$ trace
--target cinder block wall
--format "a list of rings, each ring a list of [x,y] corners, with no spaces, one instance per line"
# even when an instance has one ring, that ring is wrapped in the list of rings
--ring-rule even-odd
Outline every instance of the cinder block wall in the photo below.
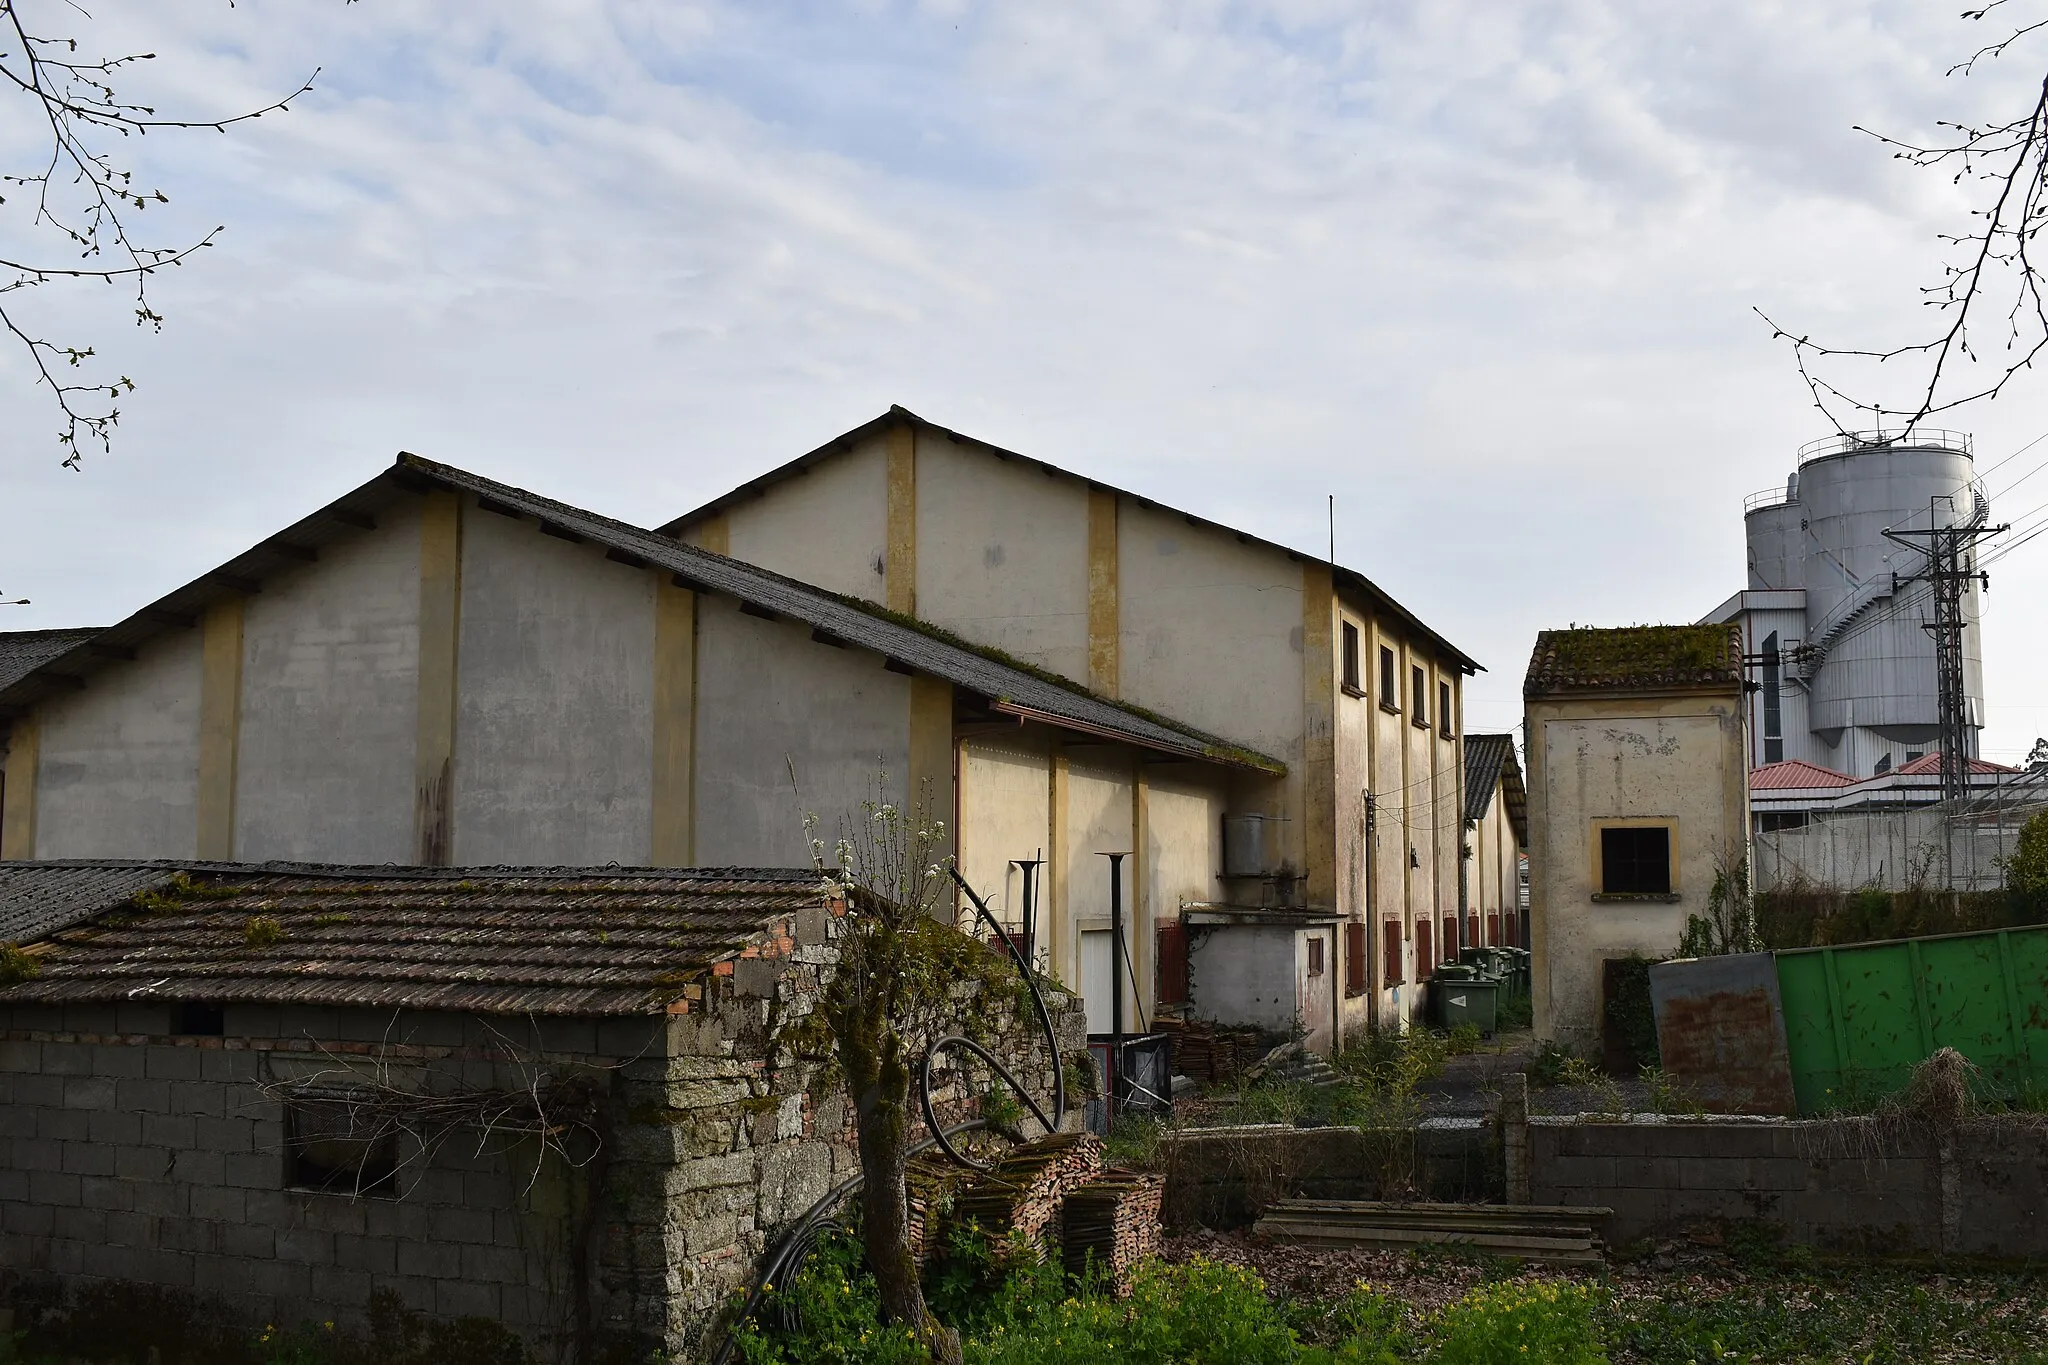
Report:
[[[1939,1142],[1931,1134],[1885,1135],[1856,1120],[1840,1122],[1717,1121],[1613,1122],[1535,1119],[1530,1123],[1531,1196],[1534,1203],[1606,1206],[1614,1210],[1609,1236],[1617,1245],[1704,1220],[1757,1220],[1779,1227],[1792,1242],[1834,1249],[2039,1257],[2048,1251],[2048,1133],[2024,1124],[1972,1121]]]
[[[359,1197],[289,1188],[283,1107],[259,1086],[379,1056],[402,1084],[429,1074],[488,1088],[520,1085],[531,1066],[608,1068],[659,1045],[659,1020],[499,1022],[497,1030],[465,1016],[283,1007],[227,1007],[224,1036],[178,1036],[168,1006],[124,1006],[16,1007],[0,1016],[0,1262],[19,1274],[139,1281],[225,1298],[254,1317],[281,1322],[359,1314],[373,1290],[392,1289],[413,1309],[442,1316],[484,1315],[530,1335],[561,1331],[571,1310],[567,1249],[575,1233],[558,1169],[532,1182],[533,1149],[477,1151],[475,1136],[458,1134],[425,1160],[401,1142],[395,1195]],[[533,1050],[508,1062],[506,1036]]]

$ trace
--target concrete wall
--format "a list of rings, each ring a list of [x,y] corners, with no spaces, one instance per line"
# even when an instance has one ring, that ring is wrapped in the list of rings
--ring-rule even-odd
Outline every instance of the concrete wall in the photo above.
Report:
[[[645,864],[651,829],[651,764],[654,575],[606,560],[601,550],[541,534],[533,524],[470,508],[463,522],[458,696],[454,773],[454,860],[470,864]]]
[[[33,716],[37,762],[33,788],[36,804],[34,856],[45,858],[120,856],[137,857],[190,857],[195,853],[200,711],[201,635],[196,629],[167,633],[142,648],[134,662],[114,665],[94,676],[82,692],[45,703]],[[24,786],[9,767],[10,802]]]
[[[1014,733],[973,737],[961,741],[959,798],[962,837],[958,856],[962,874],[1003,924],[1022,929],[1022,872],[1010,864],[1015,860],[1044,858],[1058,845],[1052,828],[1050,775],[1052,736],[1038,727],[1021,728]],[[1037,948],[1046,949],[1050,942],[1051,884],[1042,868],[1037,883]]]
[[[724,517],[723,545],[695,536],[694,543],[818,586],[875,601],[883,601],[886,534],[885,460],[881,438],[876,438],[777,486],[768,497],[732,508]]]
[[[1355,1200],[1410,1199],[1450,1202],[1498,1200],[1502,1194],[1500,1153],[1492,1129],[1476,1122],[1425,1129],[1296,1128],[1278,1125],[1182,1130],[1163,1136],[1157,1161],[1167,1177],[1162,1214],[1171,1229],[1236,1228],[1251,1226],[1269,1203],[1279,1199]]]
[[[1254,926],[1230,925],[1213,930],[1191,929],[1189,957],[1193,998],[1198,1016],[1230,1024],[1247,1024],[1278,1031],[1291,1030],[1300,1019],[1302,982],[1299,972],[1301,930],[1291,926]]]
[[[245,604],[237,771],[235,857],[249,860],[321,860],[356,863],[410,862],[414,856],[413,763],[418,703],[420,527],[417,505],[407,501],[388,508],[375,529],[325,546],[319,562],[276,576]]]
[[[2048,1254],[2048,1225],[2038,1216],[2048,1198],[2048,1140],[2037,1126],[1992,1120],[1969,1123],[1943,1143],[1925,1136],[1885,1142],[1854,1121],[1800,1123],[1707,1121],[1599,1122],[1535,1119],[1530,1123],[1531,1196],[1534,1203],[1606,1206],[1615,1210],[1608,1237],[1616,1246],[1704,1220],[1757,1221],[1780,1228],[1792,1242],[1845,1251],[1924,1252],[2022,1258]]]
[[[1528,703],[1535,1024],[1538,1036],[1590,1047],[1600,1035],[1602,960],[1630,955],[1667,956],[1677,948],[1688,914],[1705,914],[1717,868],[1746,856],[1748,823],[1746,754],[1740,697],[1734,692],[1635,698],[1586,695]],[[1606,821],[1666,822],[1672,827],[1673,893],[1665,898],[1598,898],[1599,827]]]
[[[1114,746],[1090,746],[1069,750],[1066,786],[1066,836],[1062,843],[1066,893],[1065,916],[1075,932],[1066,954],[1053,965],[1063,980],[1082,983],[1090,1032],[1109,1031],[1112,1003],[1105,992],[1087,990],[1090,955],[1084,948],[1092,948],[1099,980],[1108,980],[1111,863],[1102,853],[1135,850],[1133,795],[1135,770],[1126,751]],[[1134,892],[1137,860],[1125,858],[1122,868],[1126,940],[1133,959],[1132,967],[1140,982],[1147,980],[1137,961],[1144,924]],[[1126,1020],[1135,1022],[1137,1001],[1128,976],[1119,985],[1125,1000]]]
[[[880,656],[855,648],[834,649],[814,642],[807,626],[746,615],[730,600],[698,599],[696,786],[696,862],[708,866],[802,866],[811,862],[801,818],[807,810],[818,817],[819,836],[831,846],[844,818],[860,819],[862,802],[876,798],[878,780],[886,773],[888,799],[903,803],[910,791],[910,678],[888,671]],[[937,791],[938,817],[953,824],[950,800]],[[794,763],[799,792],[790,789],[790,763]]]
[[[1088,680],[1088,493],[1084,486],[1025,461],[998,461],[943,439],[920,435],[916,450],[917,614],[924,619],[1067,678]]]

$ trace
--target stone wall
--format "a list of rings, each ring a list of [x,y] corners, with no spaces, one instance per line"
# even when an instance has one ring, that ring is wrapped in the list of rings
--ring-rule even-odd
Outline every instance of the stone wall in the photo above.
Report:
[[[1492,1127],[1476,1123],[1410,1129],[1298,1128],[1276,1125],[1184,1130],[1163,1137],[1156,1165],[1168,1175],[1162,1215],[1170,1227],[1238,1228],[1252,1225],[1268,1202],[1283,1198],[1362,1200],[1415,1198],[1432,1201],[1476,1201],[1500,1198],[1501,1164]]]
[[[1536,1118],[1530,1122],[1531,1198],[1534,1203],[1606,1206],[1615,1210],[1608,1237],[1617,1245],[1706,1221],[1760,1221],[1781,1229],[1788,1241],[1829,1249],[2031,1257],[2048,1255],[2048,1130],[2028,1119],[1970,1121],[1946,1136],[1908,1132],[1857,1119],[1812,1122],[1642,1119],[1626,1122]]]

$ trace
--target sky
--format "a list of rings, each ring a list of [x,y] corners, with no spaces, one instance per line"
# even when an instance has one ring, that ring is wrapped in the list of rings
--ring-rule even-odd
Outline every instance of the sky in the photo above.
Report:
[[[899,404],[942,424],[1320,555],[1334,493],[1337,553],[1488,668],[1468,685],[1467,730],[1509,730],[1538,629],[1696,619],[1743,585],[1742,497],[1785,480],[1800,445],[1832,431],[1756,308],[1815,336],[1861,347],[1917,338],[1966,189],[1895,161],[1856,125],[1913,137],[1944,120],[2025,108],[2048,45],[1949,77],[1990,32],[1939,1],[1281,0],[1244,4],[507,0],[461,7],[418,0],[96,0],[89,21],[59,0],[17,0],[17,11],[100,52],[154,51],[124,86],[166,114],[212,118],[263,105],[320,71],[293,110],[218,133],[154,133],[115,150],[170,201],[144,215],[156,241],[186,240],[224,224],[216,244],[151,287],[163,331],[138,330],[121,290],[57,284],[7,298],[23,318],[134,379],[112,451],[61,469],[56,414],[15,350],[0,349],[0,597],[0,629],[110,623],[373,475],[401,448],[652,526]],[[1984,622],[1990,757],[2017,759],[2048,726],[2048,537],[1998,563]],[[2023,376],[2004,397],[1943,419],[1972,433],[1986,470],[2048,431],[2048,375]],[[2001,520],[2048,502],[2047,441],[1986,480]],[[0,170],[34,156],[33,128],[0,116]],[[28,244],[17,194],[0,214],[0,257]]]

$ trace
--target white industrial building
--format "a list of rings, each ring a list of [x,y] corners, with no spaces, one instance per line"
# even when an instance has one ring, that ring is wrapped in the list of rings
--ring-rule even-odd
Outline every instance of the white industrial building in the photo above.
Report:
[[[1928,758],[1940,748],[1936,644],[1926,627],[1934,617],[1926,554],[1885,534],[1986,525],[1991,509],[1974,472],[1970,440],[1964,433],[1920,429],[1906,436],[1871,433],[1831,437],[1805,445],[1786,484],[1754,495],[1746,503],[1747,585],[1701,620],[1740,625],[1747,666],[1751,788],[1781,792],[1815,786],[1806,767],[1781,770],[1802,775],[1799,781],[1772,781],[1773,764],[1806,765],[1851,783],[1884,776]],[[1970,582],[1962,594],[1962,648],[1968,757],[1975,757],[1983,713],[1979,583]]]

